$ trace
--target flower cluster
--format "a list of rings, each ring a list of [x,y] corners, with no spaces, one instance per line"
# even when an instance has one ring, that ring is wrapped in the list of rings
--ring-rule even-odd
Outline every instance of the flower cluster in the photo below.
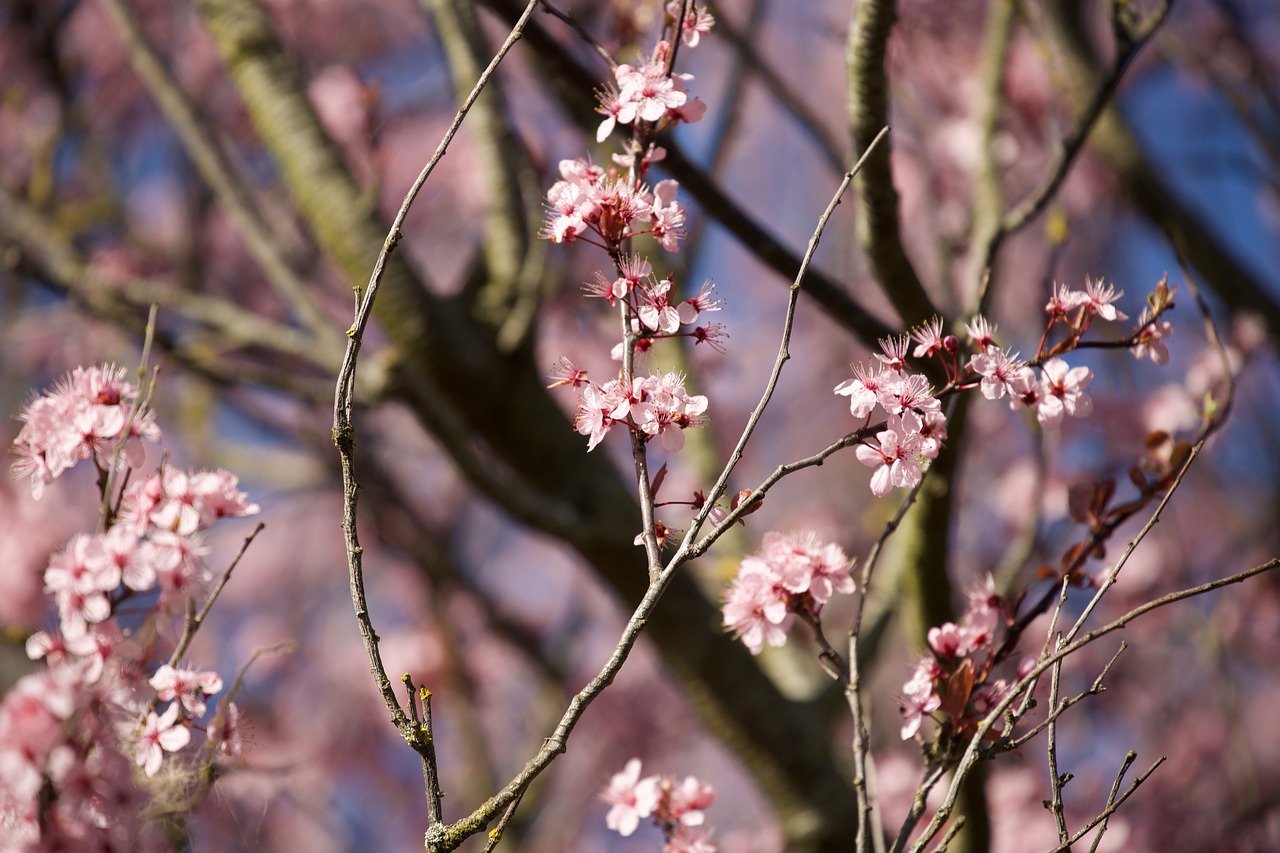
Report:
[[[713,296],[714,285],[708,280],[696,295],[677,301],[672,293],[675,283],[672,274],[660,279],[653,275],[650,262],[635,255],[623,256],[619,265],[620,276],[612,280],[597,271],[593,281],[583,285],[585,296],[605,299],[612,308],[622,300],[630,310],[635,350],[639,353],[647,352],[655,340],[663,338],[688,337],[696,344],[705,343],[719,352],[724,353],[723,342],[727,335],[722,324],[712,323],[696,326],[701,314],[720,310],[721,302]],[[611,354],[615,361],[622,361],[627,341],[615,346]],[[688,331],[680,332],[682,326],[693,326]]]
[[[835,387],[834,393],[849,397],[851,414],[869,424],[877,410],[886,417],[884,429],[875,434],[876,443],[865,441],[854,451],[861,463],[875,469],[870,483],[873,494],[881,497],[895,487],[912,488],[920,482],[926,460],[936,458],[946,435],[946,419],[926,377],[909,371],[907,353],[913,339],[916,343],[911,358],[937,358],[947,375],[946,393],[977,387],[987,400],[1008,399],[1011,409],[1030,408],[1044,430],[1056,430],[1066,416],[1086,417],[1092,412],[1092,400],[1085,391],[1094,377],[1090,367],[1068,365],[1061,354],[1075,348],[1095,317],[1118,322],[1129,318],[1113,304],[1124,293],[1101,281],[1087,278],[1083,292],[1062,284],[1056,285],[1045,308],[1049,320],[1035,358],[1029,364],[1000,346],[995,339],[996,326],[978,314],[965,326],[975,351],[962,364],[958,339],[944,333],[942,320],[936,317],[909,335],[882,340],[872,366],[855,365],[854,377]],[[1172,303],[1174,289],[1160,281],[1134,333],[1126,340],[1109,344],[1128,347],[1135,356],[1163,364],[1169,357],[1164,340],[1172,333],[1172,325],[1160,316]],[[1066,336],[1051,347],[1047,346],[1050,334],[1060,325]]]
[[[547,192],[548,216],[541,235],[555,243],[569,243],[593,233],[605,249],[616,249],[627,239],[648,233],[668,252],[678,252],[680,240],[685,236],[685,209],[675,198],[679,183],[671,179],[661,181],[651,190],[644,184],[633,181],[613,169],[606,171],[582,158],[562,160],[559,165],[560,178]]]
[[[224,689],[218,673],[156,663],[156,620],[177,609],[209,579],[202,559],[209,551],[202,532],[218,519],[258,513],[228,471],[185,473],[167,466],[148,479],[135,482],[117,498],[115,520],[104,533],[76,535],[50,558],[43,580],[59,614],[58,628],[31,634],[26,643],[27,655],[46,665],[21,679],[0,704],[0,823],[22,849],[125,849],[135,847],[146,794],[134,786],[131,762],[150,778],[160,771],[166,754],[182,750],[191,742],[193,728],[205,731],[208,757],[239,754],[238,714],[233,704],[224,701],[210,720],[206,700]],[[140,435],[160,435],[147,418],[140,433],[127,428],[127,417],[93,409],[123,406],[136,392],[122,380],[123,370],[106,367],[78,369],[47,395],[29,402],[20,417],[25,424],[17,451],[26,459],[55,459],[74,423],[107,424],[102,437],[95,437],[74,460],[93,458],[101,468],[114,454],[114,446]],[[59,423],[47,413],[77,409],[81,413]],[[36,471],[40,477],[66,469],[52,466]],[[17,474],[32,475],[33,468],[19,464]]]
[[[854,368],[854,377],[836,386],[833,393],[850,397],[850,412],[857,418],[869,421],[878,408],[887,416],[886,428],[876,434],[877,444],[859,444],[854,453],[863,464],[875,469],[871,482],[872,492],[878,496],[886,495],[894,486],[910,488],[919,483],[922,475],[921,458],[936,458],[946,437],[946,419],[926,377],[908,370],[907,353],[911,338],[904,336],[880,341],[882,352],[875,355],[876,363],[870,367],[859,365]],[[917,355],[933,352],[933,341],[941,350],[940,321],[935,321],[917,334]]]
[[[784,534],[770,531],[765,536],[758,552],[745,558],[726,593],[723,608],[723,624],[740,638],[753,654],[759,654],[765,644],[780,646],[785,643],[787,632],[797,614],[816,618],[834,593],[848,594],[854,592],[854,582],[850,574],[852,562],[838,545],[822,542],[812,532]]]
[[[102,470],[111,469],[115,448],[125,438],[122,464],[141,465],[141,439],[157,443],[162,438],[151,411],[138,404],[138,388],[125,380],[127,369],[104,365],[76,368],[51,390],[29,402],[17,417],[23,424],[11,450],[21,458],[12,466],[15,476],[30,478],[33,497],[39,500],[46,485],[79,462],[90,459]]]
[[[714,801],[715,793],[710,785],[690,775],[680,782],[669,776],[650,776],[640,779],[641,765],[640,759],[634,758],[627,762],[624,770],[614,775],[600,796],[610,807],[606,817],[606,825],[624,837],[633,834],[642,819],[651,818],[663,832],[665,841],[662,853],[714,853],[718,848],[709,838],[710,832],[704,829],[705,811]]]
[[[967,610],[960,624],[950,623],[929,629],[927,638],[930,650],[918,661],[903,689],[901,737],[905,740],[916,736],[925,717],[942,715],[953,734],[976,724],[1003,699],[1009,688],[1003,679],[990,680],[999,629],[1008,623],[1009,605],[995,590],[993,579],[988,575],[984,582],[969,593]]]
[[[588,381],[585,373],[564,360],[561,368],[576,377],[565,382],[575,387],[578,399],[578,410],[574,421],[575,429],[581,434],[589,437],[588,450],[594,449],[613,426],[620,424],[645,435],[646,441],[658,435],[664,448],[672,452],[680,451],[684,443],[683,429],[703,425],[708,398],[701,395],[689,395],[684,387],[684,376],[675,372],[633,378],[629,384],[620,376],[601,385]]]
[[[706,105],[696,97],[690,100],[684,84],[694,78],[690,74],[670,72],[672,47],[670,42],[661,39],[650,56],[640,58],[639,65],[619,64],[614,69],[615,83],[604,86],[599,92],[597,112],[605,117],[597,129],[597,142],[602,142],[609,137],[617,125],[631,125],[641,122],[649,123],[657,130],[668,128],[680,122],[697,122],[705,115]],[[714,18],[703,9],[691,9],[678,29],[682,43],[689,47],[695,47],[714,24]],[[667,13],[673,23],[680,14],[680,1],[668,4]]]

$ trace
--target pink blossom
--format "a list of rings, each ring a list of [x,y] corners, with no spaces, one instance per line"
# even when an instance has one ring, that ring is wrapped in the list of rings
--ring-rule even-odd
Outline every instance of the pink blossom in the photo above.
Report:
[[[784,645],[793,616],[788,611],[788,593],[766,562],[756,557],[748,557],[743,560],[736,577],[726,592],[723,608],[723,624],[744,642],[753,655],[761,652],[765,643],[775,647]]]
[[[575,428],[580,434],[589,436],[588,452],[595,448],[620,417],[624,417],[628,402],[620,392],[618,380],[612,380],[603,387],[589,383],[578,389],[578,410],[574,423]]]
[[[946,415],[940,411],[926,411],[922,417],[922,425],[920,433],[920,452],[922,456],[933,459],[937,458],[943,444],[947,438]]]
[[[640,780],[641,762],[637,757],[627,762],[623,771],[615,774],[599,797],[611,806],[606,816],[606,826],[625,837],[631,835],[637,828],[640,820],[649,816],[659,802],[658,778],[655,776]]]
[[[692,48],[698,45],[701,37],[709,32],[715,23],[715,18],[703,7],[698,7],[691,4],[688,11],[678,27],[681,43]],[[683,5],[681,0],[672,0],[666,4],[666,12],[669,18],[674,21],[679,19]]]
[[[903,690],[904,705],[902,709],[904,719],[900,734],[903,741],[912,738],[919,730],[925,716],[941,707],[941,698],[935,691],[936,681],[942,677],[942,671],[933,655],[925,655],[917,664],[910,679],[905,684]]]
[[[153,776],[159,771],[163,758],[163,751],[175,752],[183,748],[190,742],[191,734],[189,729],[177,723],[179,706],[175,703],[170,705],[163,715],[157,716],[154,711],[148,714],[135,747],[135,760],[138,766],[142,767],[147,776]]]
[[[997,346],[994,337],[997,326],[991,323],[982,315],[978,314],[966,325],[966,329],[974,345],[980,353],[985,353],[989,348]]]
[[[1152,322],[1148,314],[1145,310],[1138,324],[1143,328],[1136,342],[1130,349],[1135,358],[1140,361],[1148,356],[1154,364],[1161,365],[1167,364],[1169,359],[1169,350],[1164,340],[1172,335],[1172,322],[1165,320],[1157,320]]]
[[[1074,291],[1067,284],[1054,283],[1051,297],[1044,310],[1053,318],[1064,318],[1087,300],[1086,294]]]
[[[939,317],[935,317],[912,332],[911,335],[919,344],[912,353],[912,358],[928,358],[941,353],[944,349],[943,320]]]
[[[1042,367],[1043,377],[1041,385],[1042,397],[1037,408],[1037,418],[1045,430],[1057,429],[1065,413],[1075,417],[1086,417],[1092,412],[1092,399],[1082,391],[1092,380],[1092,371],[1086,367],[1069,368],[1065,361],[1056,357],[1048,360]]]
[[[566,357],[560,356],[549,372],[549,376],[554,380],[547,388],[551,389],[567,385],[576,389],[588,385],[588,376],[587,371],[580,369]]]
[[[910,337],[905,334],[900,336],[884,338],[878,341],[883,353],[875,353],[874,357],[881,362],[886,371],[902,372],[907,368],[906,357],[910,344]]]
[[[948,622],[939,627],[931,627],[927,633],[928,645],[938,657],[944,660],[954,658],[960,655],[964,642],[963,634],[959,626],[954,623]]]
[[[896,374],[885,371],[878,366],[871,370],[858,365],[853,368],[855,374],[853,379],[846,380],[835,387],[834,394],[848,396],[850,400],[850,410],[854,417],[861,419],[868,417],[878,403],[879,391],[887,384],[896,380]]]
[[[702,425],[708,404],[707,398],[702,395],[689,395],[684,388],[684,376],[673,372],[657,376],[635,379],[633,396],[641,402],[630,406],[630,412],[640,430],[650,436],[660,436],[665,449],[677,453],[684,445],[683,429]]]
[[[652,212],[650,222],[652,235],[667,252],[679,252],[679,241],[685,237],[685,210],[675,199],[679,184],[671,178],[660,182],[654,188],[653,195]]]
[[[717,845],[709,839],[707,831],[699,828],[678,827],[662,848],[662,853],[715,853],[719,849]]]
[[[1017,356],[1009,357],[999,346],[989,345],[984,352],[973,355],[970,361],[970,367],[983,377],[980,384],[980,391],[986,399],[992,400],[999,399],[1012,392],[1013,379],[1023,365],[1017,360]]]
[[[17,417],[23,424],[12,448],[19,458],[13,467],[14,476],[30,478],[33,498],[40,499],[45,486],[77,463],[92,458],[101,468],[111,468],[116,443],[133,436],[157,442],[161,435],[146,411],[135,412],[135,423],[129,427],[129,415],[138,394],[138,388],[125,380],[127,369],[111,365],[76,367],[57,382],[54,387],[25,405]],[[140,461],[136,453],[127,455],[125,462]]]
[[[714,284],[708,279],[697,295],[687,298],[679,306],[681,324],[690,325],[695,323],[701,313],[721,310],[722,302],[713,296]]]
[[[178,700],[191,717],[200,717],[205,713],[206,707],[205,699],[222,690],[223,685],[221,677],[215,672],[178,669],[166,664],[161,666],[149,681],[150,686],[156,690],[157,698],[164,702]]]
[[[816,605],[824,605],[834,593],[848,594],[854,592],[854,581],[850,574],[852,563],[843,549],[833,543],[824,543],[812,532],[782,533],[771,531],[764,536],[759,555],[790,593],[807,593]]]
[[[878,402],[890,414],[900,414],[905,411],[913,411],[921,415],[928,412],[939,412],[941,405],[939,400],[932,396],[933,392],[927,378],[919,374],[906,374],[895,382],[887,383],[881,387],[877,395]]]
[[[679,310],[670,303],[668,295],[673,283],[669,277],[640,286],[637,292],[639,296],[638,315],[641,322],[649,329],[670,334],[678,331],[681,321]]]
[[[235,703],[223,701],[213,721],[209,726],[207,734],[208,741],[211,745],[216,744],[219,751],[230,758],[239,758],[243,748],[243,734],[239,709]]]
[[[1080,302],[1090,314],[1095,314],[1109,321],[1123,321],[1128,319],[1127,315],[1117,309],[1112,303],[1123,295],[1123,291],[1117,291],[1112,284],[1106,283],[1100,278],[1096,280],[1086,277],[1086,291]]]
[[[887,422],[887,429],[877,434],[879,448],[864,444],[858,446],[854,452],[862,464],[878,469],[872,474],[871,489],[876,496],[883,496],[895,487],[912,488],[920,482],[922,474],[917,454],[920,450],[921,438],[920,434],[921,424],[919,419],[913,412],[907,411],[901,416],[896,415],[890,416]]]

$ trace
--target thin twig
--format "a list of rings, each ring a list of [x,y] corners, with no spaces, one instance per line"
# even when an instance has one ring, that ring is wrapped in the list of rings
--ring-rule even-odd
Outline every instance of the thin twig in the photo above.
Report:
[[[1062,790],[1070,777],[1060,775],[1058,769],[1056,733],[1057,735],[1056,714],[1059,709],[1059,697],[1061,670],[1061,661],[1057,661],[1050,669],[1050,690],[1049,703],[1051,711],[1051,718],[1047,727],[1047,759],[1050,778],[1051,800],[1048,805],[1053,815],[1060,841],[1065,841],[1070,834],[1066,826]],[[1055,645],[1061,648],[1062,638],[1059,634]]]
[[[853,433],[836,442],[820,453],[785,470],[780,468],[758,488],[748,500],[742,501],[719,526],[695,545],[693,541],[716,502],[725,492],[730,476],[743,456],[744,450],[775,390],[783,367],[790,358],[789,347],[798,297],[805,277],[827,223],[853,179],[889,132],[889,128],[884,126],[855,164],[844,176],[835,194],[822,215],[809,242],[798,271],[790,287],[779,351],[760,400],[749,416],[745,426],[719,477],[708,493],[706,502],[694,519],[677,552],[677,556],[691,558],[704,552],[720,533],[749,510],[756,500],[774,482],[794,470],[819,464],[833,452],[861,440],[859,433]]]
[[[1120,787],[1127,772],[1136,760],[1137,755],[1135,751],[1129,749],[1118,771],[1109,792],[1104,810],[1116,806]],[[1090,853],[1096,853],[1098,847],[1107,828],[1107,818],[1103,816],[1097,833],[1090,847]]]
[[[1067,843],[1055,848],[1051,853],[1064,853],[1069,850],[1071,846],[1083,838],[1089,831],[1103,823],[1145,782],[1166,759],[1163,755],[1145,772],[1134,780],[1126,790],[1111,804],[1107,808],[1069,839]]]
[[[1107,74],[1094,92],[1072,129],[1062,141],[1054,162],[1041,186],[1021,203],[1006,213],[985,246],[978,288],[978,310],[983,311],[988,301],[988,290],[995,258],[1004,240],[1024,227],[1043,211],[1061,186],[1094,127],[1111,101],[1125,73],[1139,52],[1150,40],[1171,10],[1172,3],[1166,2],[1154,15],[1142,31],[1121,47]]]
[[[425,774],[434,754],[429,737],[411,721],[399,704],[381,658],[378,637],[371,620],[364,588],[362,549],[358,537],[356,519],[358,485],[354,470],[355,428],[352,424],[356,366],[364,334],[387,263],[402,235],[401,229],[414,200],[444,154],[469,111],[507,53],[518,39],[539,0],[530,0],[522,15],[459,109],[453,121],[430,159],[407,192],[389,230],[359,304],[355,320],[348,331],[348,341],[334,394],[333,439],[339,450],[343,480],[343,528],[348,560],[350,589],[357,622],[378,690],[400,735],[419,755]],[[439,819],[429,827],[429,832],[442,828]],[[429,810],[434,791],[428,791]]]

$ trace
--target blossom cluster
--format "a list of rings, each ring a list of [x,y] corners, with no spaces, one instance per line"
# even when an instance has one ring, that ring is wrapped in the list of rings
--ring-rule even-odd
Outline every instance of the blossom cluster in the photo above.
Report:
[[[136,786],[130,764],[151,778],[160,771],[166,755],[190,745],[193,730],[204,730],[208,757],[239,755],[238,713],[233,703],[223,702],[211,717],[206,700],[223,690],[222,678],[214,671],[182,668],[174,661],[157,665],[159,621],[166,613],[178,612],[209,578],[203,559],[210,551],[202,533],[218,519],[256,514],[259,509],[237,487],[237,479],[229,472],[185,472],[166,466],[151,476],[133,483],[115,498],[113,522],[103,533],[75,535],[51,557],[44,574],[45,588],[58,612],[58,627],[33,633],[26,642],[27,656],[46,665],[21,678],[0,705],[0,828],[21,849],[127,849],[135,846],[147,794]],[[67,469],[65,465],[34,466],[30,460],[61,459],[56,448],[70,447],[83,424],[105,424],[71,461],[93,458],[101,468],[115,455],[113,445],[138,437],[119,416],[89,408],[123,406],[137,395],[116,367],[78,368],[48,394],[28,403],[20,418],[25,424],[15,448],[23,458],[14,471],[42,484]],[[143,435],[160,436],[148,417]],[[96,402],[82,402],[89,389],[96,389]],[[67,402],[79,394],[81,404]]]
[[[705,115],[706,105],[698,98],[689,99],[684,83],[694,78],[691,74],[670,72],[672,46],[670,42],[661,39],[650,56],[642,57],[639,65],[619,64],[614,69],[615,83],[606,85],[598,94],[599,105],[596,111],[605,116],[597,131],[597,142],[602,142],[609,137],[617,125],[629,125],[639,122],[649,122],[662,129],[680,122],[696,122]],[[698,45],[702,36],[709,32],[715,21],[705,9],[692,8],[678,27],[681,43],[692,48]],[[667,5],[667,15],[673,23],[681,14],[682,3],[676,0]]]
[[[1009,604],[996,593],[993,579],[988,575],[980,585],[969,593],[967,610],[959,625],[949,622],[929,630],[927,636],[929,649],[916,664],[903,688],[903,696],[901,737],[906,740],[916,735],[926,717],[942,715],[953,731],[958,732],[980,720],[1004,698],[1010,686],[1002,679],[990,680],[999,629],[1007,623]]]
[[[595,234],[605,248],[619,247],[624,240],[648,233],[668,252],[678,252],[680,242],[685,236],[685,209],[675,198],[679,183],[672,179],[660,181],[653,189],[611,169],[607,171],[583,158],[559,161],[560,178],[547,192],[548,217],[541,235],[556,243],[573,243],[577,238]]]
[[[715,796],[713,787],[690,775],[678,783],[673,777],[655,775],[641,778],[641,761],[636,757],[627,762],[623,771],[615,774],[601,793],[601,799],[611,806],[606,816],[606,826],[625,837],[635,832],[641,820],[651,818],[664,834],[665,842],[662,853],[713,853],[719,848],[710,839],[710,834],[703,826],[705,819],[704,810],[712,804]]]
[[[100,469],[111,469],[116,446],[125,438],[123,464],[141,464],[141,440],[159,442],[162,436],[151,411],[138,404],[139,389],[125,380],[126,368],[102,365],[76,368],[49,391],[29,402],[17,417],[24,424],[13,444],[13,451],[20,458],[12,467],[16,477],[29,477],[33,498],[40,499],[46,485],[79,462],[92,459]]]
[[[813,532],[786,533],[769,532],[764,537],[759,551],[743,559],[735,578],[726,592],[723,607],[723,625],[735,633],[753,654],[759,654],[765,645],[782,646],[797,613],[815,618],[834,593],[848,594],[854,592],[854,582],[850,572],[853,563],[837,544],[821,542]]]
[[[684,429],[703,425],[708,402],[704,395],[689,395],[684,386],[684,377],[676,372],[634,378],[628,383],[620,376],[600,385],[588,380],[586,374],[565,360],[561,363],[563,371],[574,376],[564,383],[574,385],[577,395],[577,412],[574,422],[575,429],[581,434],[589,437],[588,451],[592,450],[615,425],[622,424],[644,435],[647,439],[660,436],[663,448],[676,453],[684,446]]]
[[[965,327],[975,350],[964,364],[959,359],[960,344],[956,337],[944,334],[942,320],[936,317],[908,335],[882,340],[872,366],[855,365],[853,377],[836,386],[833,393],[849,397],[851,414],[869,424],[877,412],[885,417],[884,429],[876,433],[874,442],[862,442],[855,450],[858,460],[875,470],[870,483],[872,493],[881,497],[896,487],[912,488],[920,482],[926,461],[936,457],[946,436],[946,417],[925,376],[910,371],[907,354],[913,340],[917,343],[910,358],[937,358],[948,377],[947,391],[975,388],[988,400],[1007,399],[1012,409],[1031,409],[1043,430],[1057,430],[1066,416],[1087,417],[1093,410],[1092,398],[1085,392],[1094,375],[1087,366],[1071,366],[1059,355],[1077,346],[1095,318],[1116,322],[1129,319],[1114,303],[1124,293],[1101,280],[1086,278],[1085,290],[1074,290],[1065,284],[1056,284],[1045,308],[1049,321],[1035,359],[1027,363],[995,342],[996,326],[978,314]],[[1165,340],[1172,334],[1172,324],[1159,316],[1170,305],[1174,290],[1161,281],[1127,344],[1134,357],[1164,364],[1169,355]],[[1053,347],[1046,347],[1051,332],[1060,325],[1066,337]]]
[[[911,488],[920,482],[922,474],[921,460],[936,458],[946,437],[946,419],[926,377],[908,370],[907,353],[912,338],[905,336],[880,341],[882,352],[875,354],[876,363],[870,367],[859,365],[854,368],[854,377],[835,387],[834,394],[850,397],[850,411],[856,418],[869,420],[878,409],[887,416],[886,428],[876,434],[876,444],[859,444],[854,453],[864,465],[874,468],[871,483],[872,493],[880,497],[895,487]],[[928,353],[933,339],[940,341],[940,320],[926,327],[930,340],[924,340],[926,332],[917,333],[921,343],[916,350],[916,356]]]

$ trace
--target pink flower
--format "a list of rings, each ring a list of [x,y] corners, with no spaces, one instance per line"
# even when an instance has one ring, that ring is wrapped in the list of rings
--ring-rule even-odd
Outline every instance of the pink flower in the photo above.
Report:
[[[740,566],[738,574],[727,590],[723,607],[723,624],[744,642],[753,655],[761,652],[765,643],[776,647],[784,645],[793,616],[788,611],[788,594],[781,581],[766,562],[757,557],[746,557]]]
[[[703,7],[696,7],[691,4],[678,29],[681,43],[691,48],[696,47],[699,43],[701,36],[706,35],[715,24],[715,18]],[[679,18],[683,5],[681,0],[672,0],[666,4],[666,12],[669,18],[674,21]]]
[[[944,344],[943,323],[941,317],[935,317],[911,333],[912,338],[917,341],[918,345],[912,353],[913,358],[927,358],[939,354],[944,351]]]
[[[940,659],[951,659],[959,656],[964,645],[963,633],[958,625],[949,622],[939,627],[933,627],[928,630],[927,635],[928,645]]]
[[[652,213],[650,221],[652,235],[666,251],[675,253],[679,251],[679,242],[686,235],[684,226],[686,217],[684,208],[674,199],[679,185],[674,179],[660,181],[655,187],[653,193]]]
[[[231,758],[239,758],[243,748],[243,735],[240,717],[239,707],[234,703],[223,702],[213,721],[209,726],[207,734],[207,741],[212,745],[216,743],[218,750],[223,754]]]
[[[966,329],[974,345],[980,353],[985,353],[989,347],[997,346],[994,338],[994,334],[997,328],[995,324],[991,324],[982,314],[974,316],[972,320],[966,325]]]
[[[855,451],[857,457],[863,464],[878,469],[872,474],[871,485],[872,493],[877,496],[884,496],[894,487],[912,488],[919,483],[922,475],[917,455],[920,451],[921,438],[920,434],[921,424],[919,419],[913,412],[907,411],[902,416],[894,415],[887,420],[888,429],[877,434],[879,448],[864,444],[857,447]]]
[[[1086,367],[1069,368],[1065,361],[1056,357],[1048,360],[1042,367],[1043,377],[1041,385],[1042,395],[1037,411],[1037,418],[1045,430],[1055,430],[1060,424],[1064,413],[1076,417],[1086,417],[1092,412],[1092,399],[1082,391],[1092,380],[1092,371]]]
[[[896,337],[890,337],[879,340],[878,342],[883,354],[878,353],[873,356],[882,363],[886,371],[902,372],[907,368],[906,359],[907,352],[910,346],[910,337],[906,334]]]
[[[835,394],[850,397],[850,410],[854,417],[861,419],[868,417],[878,403],[878,394],[881,389],[896,379],[896,375],[886,371],[877,366],[873,371],[858,365],[853,368],[855,377],[841,383],[833,389]]]
[[[673,283],[669,277],[643,285],[638,288],[639,304],[637,313],[642,323],[649,329],[670,334],[677,332],[681,322],[680,314],[676,307],[670,303],[668,295]]]
[[[1087,300],[1086,294],[1071,290],[1067,284],[1054,283],[1051,297],[1044,310],[1053,318],[1064,318]]]
[[[1135,358],[1140,361],[1148,356],[1154,364],[1165,365],[1169,359],[1169,350],[1164,340],[1172,335],[1172,322],[1165,320],[1159,320],[1152,322],[1148,313],[1144,311],[1139,323],[1143,328],[1136,342],[1130,349]]]
[[[200,717],[205,713],[206,707],[205,699],[222,690],[223,685],[221,677],[215,672],[178,669],[166,664],[160,667],[148,683],[155,689],[159,700],[165,702],[178,700],[191,717]]]
[[[576,389],[588,385],[588,376],[587,371],[580,369],[571,361],[567,357],[561,356],[549,371],[549,375],[554,381],[547,388],[551,389],[568,385]]]
[[[691,828],[680,825],[662,847],[662,853],[716,853],[718,846],[710,840],[708,831],[698,828]]]
[[[24,424],[12,447],[20,459],[13,466],[14,476],[30,478],[33,498],[40,499],[45,485],[79,462],[92,458],[103,468],[111,468],[116,444],[131,437],[159,440],[160,434],[147,411],[136,412],[133,426],[128,425],[131,408],[138,395],[137,387],[125,381],[127,369],[111,365],[76,368],[57,382],[53,388],[24,406],[17,418]],[[136,453],[126,454],[125,462],[141,462]]]
[[[941,706],[941,698],[935,691],[935,682],[943,676],[941,668],[933,655],[925,655],[917,664],[910,679],[905,683],[903,697],[904,705],[902,709],[904,719],[900,734],[903,740],[908,740],[918,732],[925,716],[931,714]]]
[[[658,777],[640,778],[641,762],[637,757],[627,762],[623,771],[614,775],[599,797],[611,806],[606,816],[606,826],[625,837],[631,835],[637,828],[640,820],[649,816],[659,803]]]
[[[1017,360],[1017,356],[1009,357],[999,346],[989,345],[983,353],[973,355],[970,361],[970,367],[983,377],[980,384],[980,391],[986,399],[992,400],[999,399],[1013,391],[1012,383],[1015,376],[1023,365]]]
[[[661,436],[663,446],[668,451],[677,452],[684,446],[683,429],[702,425],[705,421],[704,414],[708,406],[708,399],[702,395],[689,395],[684,388],[684,376],[673,372],[658,376],[634,379],[633,397],[641,402],[630,405],[630,412],[640,430],[650,436]]]
[[[932,389],[926,377],[919,374],[904,375],[899,381],[883,385],[877,395],[878,402],[890,414],[900,414],[905,411],[912,411],[922,415],[927,412],[940,412],[940,401],[932,396]]]
[[[160,717],[151,711],[147,716],[135,747],[135,760],[138,766],[142,767],[147,776],[153,776],[159,771],[164,751],[175,752],[183,748],[190,742],[191,734],[189,729],[177,724],[179,706],[175,703],[170,705],[167,711]]]
[[[1116,291],[1114,285],[1105,283],[1101,278],[1094,280],[1086,277],[1086,291],[1080,302],[1090,314],[1095,314],[1109,321],[1122,321],[1128,319],[1127,315],[1117,309],[1112,303],[1123,295],[1123,291]]]

